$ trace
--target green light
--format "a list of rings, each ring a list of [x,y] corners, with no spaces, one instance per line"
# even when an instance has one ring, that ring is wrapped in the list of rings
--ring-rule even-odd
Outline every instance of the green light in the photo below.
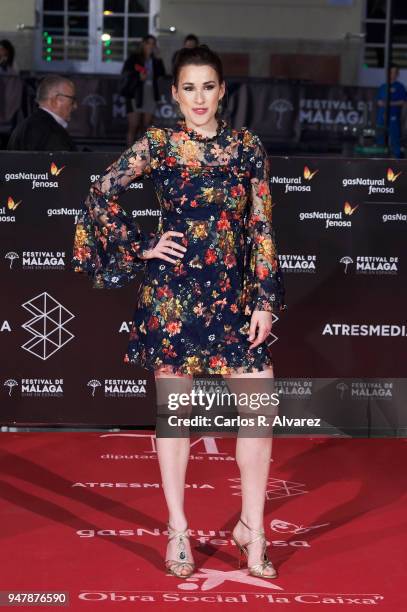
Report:
[[[48,36],[48,32],[44,31],[43,34],[44,37]]]
[[[47,53],[52,53],[52,49],[53,48],[49,47],[46,49]]]
[[[51,38],[53,37],[49,36],[48,35],[46,43],[47,42],[49,44],[51,44],[53,39]]]
[[[51,56],[47,56],[46,59],[46,61],[50,62],[51,60],[52,62],[52,57]]]
[[[112,40],[108,40],[104,42],[104,45],[108,47],[109,45],[110,47],[111,41]]]
[[[112,53],[110,49],[108,49],[104,52],[106,52],[106,55],[111,55],[111,53]]]

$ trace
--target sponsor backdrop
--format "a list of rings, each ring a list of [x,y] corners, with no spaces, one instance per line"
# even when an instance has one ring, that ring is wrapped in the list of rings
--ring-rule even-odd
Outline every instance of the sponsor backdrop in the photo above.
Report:
[[[271,184],[274,202],[273,213],[282,268],[285,274],[288,309],[273,325],[273,347],[280,394],[295,413],[295,400],[314,397],[313,412],[332,424],[333,414],[341,415],[336,427],[350,428],[356,412],[366,414],[364,426],[391,428],[394,433],[403,426],[402,398],[406,374],[407,319],[406,246],[407,228],[407,161],[272,157]],[[154,378],[148,371],[123,363],[140,278],[122,290],[93,290],[89,279],[73,272],[70,266],[75,220],[92,181],[117,157],[117,153],[65,154],[1,153],[0,215],[2,299],[0,317],[0,335],[2,343],[1,424],[51,423],[89,425],[152,425],[155,406]],[[146,232],[155,229],[160,213],[150,179],[134,182],[119,201]]]
[[[286,147],[294,146],[300,140],[304,142],[319,142],[324,148],[331,144],[343,143],[349,136],[352,140],[364,126],[374,126],[376,110],[375,96],[377,91],[373,88],[349,87],[311,84],[255,78],[227,79],[227,116],[235,128],[245,125],[255,130],[266,143],[283,142]],[[118,94],[119,77],[95,75],[71,75],[77,90],[78,108],[73,115],[69,128],[71,134],[78,139],[120,140],[124,143],[127,126],[125,99]],[[39,75],[24,79],[24,88],[17,89],[16,77],[3,77],[0,81],[0,100],[14,101],[4,105],[4,113],[0,114],[0,131],[10,130],[10,119],[19,107],[26,115],[34,108],[35,90],[40,79]],[[179,117],[171,95],[171,79],[167,77],[160,80],[161,97],[157,107],[155,122],[161,126],[172,126]]]
[[[244,125],[253,129],[267,142],[283,142],[288,146],[300,141],[310,141],[338,142],[367,125],[375,125],[375,100],[376,90],[372,88],[324,86],[253,78],[243,79],[228,79],[226,103],[228,117],[232,125],[239,128]],[[76,138],[115,137],[125,140],[127,125],[124,99],[117,92],[117,79],[72,75],[78,91],[78,98],[81,102],[70,123],[70,131]],[[171,126],[180,118],[171,96],[171,79],[167,77],[160,80],[161,97],[157,107],[155,122],[161,126]]]

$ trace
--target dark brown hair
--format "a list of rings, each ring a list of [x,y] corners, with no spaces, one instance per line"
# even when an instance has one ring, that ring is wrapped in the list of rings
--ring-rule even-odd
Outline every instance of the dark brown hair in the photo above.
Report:
[[[179,75],[182,68],[188,65],[198,65],[196,66],[208,65],[212,67],[217,73],[219,84],[222,84],[224,80],[222,63],[220,57],[205,44],[201,44],[194,48],[182,48],[177,52],[173,69],[173,83],[176,88],[178,85]]]
[[[194,34],[189,34],[185,36],[184,40],[184,44],[189,41],[191,41],[195,42],[197,46],[199,45],[199,41],[198,37]]]
[[[140,56],[144,56],[144,43],[145,43],[151,39],[153,40],[156,45],[157,41],[157,40],[155,36],[151,34],[148,34],[144,36],[138,46],[138,53]]]
[[[13,45],[9,40],[5,39],[4,39],[0,41],[0,46],[4,48],[7,52],[8,53],[8,57],[5,63],[6,63],[7,66],[12,66],[14,61],[15,53],[15,49]]]

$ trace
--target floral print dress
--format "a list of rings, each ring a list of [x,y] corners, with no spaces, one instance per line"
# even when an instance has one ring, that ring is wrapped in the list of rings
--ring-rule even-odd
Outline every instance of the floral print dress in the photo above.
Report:
[[[118,288],[133,279],[141,269],[144,273],[137,297],[137,303],[125,361],[152,370],[165,366],[175,374],[212,374],[227,375],[233,372],[256,372],[272,366],[272,355],[267,340],[250,350],[248,338],[252,311],[260,310],[277,313],[285,308],[283,283],[272,230],[272,206],[267,155],[259,137],[246,128],[232,129],[221,119],[214,137],[206,137],[189,128],[183,120],[174,128],[151,128],[92,184],[76,226],[73,261],[74,271],[89,273],[95,287]],[[118,195],[140,176],[150,176],[162,210],[157,231],[147,236],[118,203]],[[184,237],[169,237],[187,248],[174,264],[159,258],[143,259],[143,252],[154,247],[167,230],[182,232]]]

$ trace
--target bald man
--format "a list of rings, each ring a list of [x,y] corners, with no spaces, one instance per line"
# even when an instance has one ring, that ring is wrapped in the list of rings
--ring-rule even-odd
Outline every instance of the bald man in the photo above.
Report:
[[[7,148],[9,150],[47,151],[73,151],[78,150],[67,131],[67,127],[73,110],[77,107],[74,84],[67,78],[56,75],[49,75],[42,80],[37,91],[37,100],[39,108],[17,126],[11,134]]]

